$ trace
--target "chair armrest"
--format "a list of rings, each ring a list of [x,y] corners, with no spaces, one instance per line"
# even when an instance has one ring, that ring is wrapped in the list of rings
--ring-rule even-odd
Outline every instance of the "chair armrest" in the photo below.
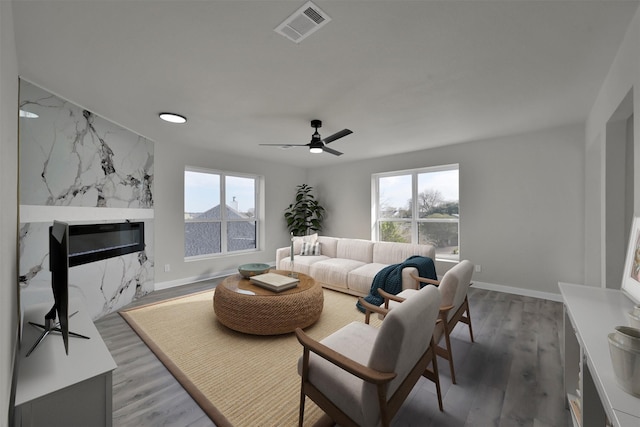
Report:
[[[448,305],[446,306],[441,306],[440,309],[441,312],[445,312],[449,311],[455,307],[452,305]]]
[[[396,295],[391,294],[379,288],[378,291],[379,295],[383,297],[385,299],[385,303],[390,300],[398,302],[402,302],[407,298],[400,297]],[[386,308],[387,304],[385,304]]]
[[[442,314],[447,314],[450,310],[454,308],[454,306],[453,305],[449,305],[447,306],[441,306],[439,310],[439,312],[442,316]]]
[[[356,376],[367,382],[375,384],[383,384],[389,382],[398,375],[393,372],[381,372],[368,367],[357,362],[339,353],[308,336],[302,329],[296,328],[295,332],[298,340],[305,350],[313,352],[331,363]]]
[[[421,277],[414,274],[411,274],[411,277],[419,282],[433,285],[438,286],[440,282],[441,281],[425,278]]]
[[[378,313],[384,315],[388,314],[389,310],[383,307],[377,306],[365,301],[363,297],[359,297],[359,301],[360,303],[365,309],[367,311]]]
[[[359,297],[359,301],[361,305],[365,308],[365,323],[369,325],[370,319],[370,315],[374,312],[379,314],[383,316],[383,317],[387,315],[390,310],[386,307],[382,307],[374,305],[365,301],[363,297]]]

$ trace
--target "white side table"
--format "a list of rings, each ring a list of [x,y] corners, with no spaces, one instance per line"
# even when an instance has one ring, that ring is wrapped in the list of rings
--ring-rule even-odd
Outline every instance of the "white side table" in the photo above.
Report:
[[[596,426],[603,427],[607,418],[616,427],[640,427],[640,399],[626,392],[619,387],[615,376],[609,352],[608,335],[617,325],[628,325],[626,314],[633,308],[633,302],[620,291],[572,284],[558,283],[564,300],[564,365],[565,389],[575,425],[585,427]]]

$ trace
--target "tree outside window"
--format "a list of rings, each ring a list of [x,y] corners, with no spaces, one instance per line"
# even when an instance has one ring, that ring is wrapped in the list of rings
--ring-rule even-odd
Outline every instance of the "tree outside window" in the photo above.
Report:
[[[373,175],[375,224],[377,239],[383,241],[410,243],[431,244],[436,247],[436,256],[441,259],[459,259],[459,214],[458,165],[450,165],[442,167],[429,168]]]

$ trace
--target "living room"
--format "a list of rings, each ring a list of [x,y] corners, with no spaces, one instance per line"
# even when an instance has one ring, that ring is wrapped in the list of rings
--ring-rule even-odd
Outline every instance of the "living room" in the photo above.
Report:
[[[372,151],[373,156],[354,160],[350,145],[357,144],[358,135],[381,132],[374,121],[367,120],[367,108],[375,104],[372,99],[363,99],[356,108],[363,111],[351,117],[335,113],[340,105],[316,105],[290,119],[266,127],[275,127],[272,141],[255,136],[243,145],[252,155],[231,154],[225,150],[230,141],[217,138],[197,144],[181,144],[189,127],[171,127],[158,121],[155,130],[128,120],[126,110],[139,108],[130,100],[116,102],[120,109],[113,108],[105,90],[81,90],[70,83],[81,77],[51,66],[49,61],[73,60],[73,52],[51,51],[39,59],[32,56],[32,46],[40,40],[24,40],[32,27],[23,28],[23,15],[34,19],[34,27],[43,23],[50,9],[37,14],[37,2],[0,2],[2,40],[0,69],[2,174],[1,277],[4,284],[15,284],[18,273],[17,231],[18,225],[18,139],[17,122],[18,76],[145,136],[155,136],[154,219],[155,287],[168,288],[231,272],[241,263],[273,261],[276,249],[288,244],[288,234],[281,214],[294,195],[296,184],[311,184],[329,211],[323,235],[371,239],[371,175],[375,173],[449,164],[460,164],[460,255],[483,268],[473,276],[477,286],[532,296],[559,300],[558,281],[619,288],[619,281],[608,279],[617,264],[623,263],[628,234],[604,220],[612,214],[604,209],[616,196],[638,213],[637,189],[629,197],[604,183],[610,170],[619,168],[605,163],[609,137],[622,121],[623,140],[637,147],[640,141],[636,130],[640,80],[640,15],[636,2],[589,2],[613,8],[611,16],[598,8],[589,18],[601,13],[609,19],[601,25],[612,34],[602,46],[578,45],[602,55],[591,59],[596,67],[589,76],[590,91],[578,95],[584,104],[579,111],[571,111],[572,120],[561,121],[545,116],[519,117],[525,124],[512,127],[515,116],[505,116],[520,105],[538,104],[538,111],[566,108],[562,98],[513,100],[500,110],[500,118],[511,117],[500,132],[476,132],[468,125],[454,133],[455,145],[423,143],[424,149],[393,153],[394,142],[364,142],[359,152]],[[256,253],[185,262],[183,247],[183,177],[186,166],[262,175],[265,181],[264,232],[260,249]],[[280,133],[287,141],[310,137],[307,114],[318,114],[325,123],[326,135],[347,126],[354,129],[354,135],[333,146],[346,154],[337,159],[325,153],[319,161],[303,149],[280,150],[256,146],[260,142],[281,142],[276,136],[286,128],[296,128],[291,135]],[[4,408],[9,404],[13,349],[16,344],[17,286],[4,285],[0,294],[2,318],[1,395]],[[511,87],[534,85],[537,75],[526,74]],[[274,2],[280,11],[292,12],[296,3]],[[488,96],[482,102],[492,106],[505,100]],[[254,108],[268,111],[270,102],[264,100]],[[376,100],[397,103],[399,94]],[[189,115],[188,126],[203,119]],[[477,109],[478,120],[488,119],[481,109]],[[339,20],[334,12],[327,29]],[[539,51],[527,53],[534,63]],[[308,39],[322,38],[322,30]],[[635,160],[640,156],[640,150],[633,150]],[[336,3],[326,2],[328,12]],[[578,80],[579,68],[571,69]],[[321,50],[312,53],[322,60]],[[457,122],[456,112],[448,120]],[[159,111],[146,111],[150,117]],[[216,135],[215,125],[208,132]],[[251,128],[253,123],[238,124]]]

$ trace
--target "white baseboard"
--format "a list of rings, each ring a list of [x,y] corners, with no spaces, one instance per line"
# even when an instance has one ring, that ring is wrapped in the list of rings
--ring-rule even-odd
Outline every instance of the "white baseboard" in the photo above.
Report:
[[[233,269],[229,270],[219,271],[208,275],[198,276],[178,279],[170,281],[158,282],[154,283],[154,290],[162,290],[185,285],[199,282],[208,280],[212,280],[222,278],[234,274],[238,273],[238,269]]]
[[[176,280],[160,282],[156,282],[154,285],[154,290],[162,290],[176,287],[199,282],[209,280],[217,279],[233,274],[237,272],[237,270],[232,270],[228,271],[223,271],[217,272],[213,274],[204,276],[198,276],[178,279]]]
[[[519,295],[543,299],[559,302],[563,302],[562,296],[558,292],[558,294],[527,289],[513,287],[484,282],[473,281],[472,288],[477,288],[494,291],[502,292]]]
[[[493,291],[502,292],[519,295],[543,299],[559,302],[563,301],[560,294],[532,290],[501,285],[491,283],[474,281],[472,287]],[[160,282],[156,282],[154,286],[154,290],[162,290],[203,281],[217,279],[225,277],[229,275],[237,273],[236,269],[217,272],[210,275],[202,276],[198,276],[187,278],[183,278],[171,281]]]

